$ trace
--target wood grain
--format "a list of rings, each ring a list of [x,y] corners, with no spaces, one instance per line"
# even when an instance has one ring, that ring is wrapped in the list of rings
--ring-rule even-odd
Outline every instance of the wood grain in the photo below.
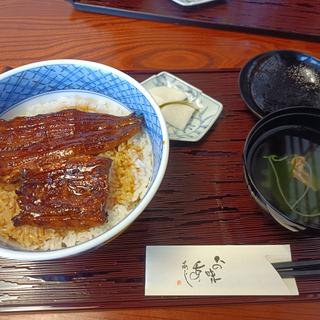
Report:
[[[189,307],[143,308],[120,309],[106,310],[98,312],[96,311],[85,311],[36,313],[32,312],[23,314],[23,320],[98,320],[102,319],[115,320],[144,320],[148,319],[167,320],[179,320],[183,319],[194,320],[214,319],[215,320],[229,320],[233,319],[242,320],[291,320],[295,318],[305,320],[318,320],[319,306],[313,302],[298,303],[275,303],[253,304],[239,304],[215,306]],[[0,317],[1,320],[22,320],[22,313],[17,314],[7,314]]]
[[[52,0],[48,1],[34,0],[23,1],[18,0],[0,1],[0,63],[15,67],[31,62],[48,59],[71,58],[91,60],[113,66],[122,70],[142,70],[155,69],[162,70],[237,67],[241,67],[251,57],[264,51],[276,49],[291,49],[305,52],[319,57],[320,43],[307,42],[296,40],[259,36],[251,34],[169,24],[82,12],[73,9],[71,4],[63,0]]]
[[[308,39],[320,40],[320,3],[312,0],[305,0],[302,2],[298,0],[258,1],[247,0],[217,1],[206,4],[195,6],[182,6],[177,4],[172,1],[162,0],[155,1],[151,0],[146,0],[142,2],[139,0],[133,0],[129,1],[123,0],[112,1],[106,0],[74,0],[73,3],[77,9],[108,14],[170,22],[189,24],[207,27],[211,27],[253,32],[260,33],[269,33],[275,35],[302,37]]]
[[[319,57],[320,44],[315,42],[255,35],[241,32],[233,32],[131,19],[81,12],[73,9],[71,5],[63,0],[44,1],[40,0],[12,0],[8,1],[0,1],[0,64],[16,66],[45,59],[72,58],[94,60],[126,71],[133,70],[166,70],[183,69],[190,70],[219,68],[240,67],[251,57],[264,51],[276,49],[291,49],[305,52]],[[50,312],[1,314],[0,319],[40,319],[44,320],[59,319],[168,319],[261,319],[281,319],[290,320],[294,318],[315,320],[319,318],[320,302],[257,303],[244,303],[232,305],[175,307],[150,307],[125,309],[120,304],[114,309],[95,311]],[[318,298],[317,295],[309,298]],[[37,308],[31,308],[34,312]]]
[[[163,182],[158,192],[148,207],[142,214],[124,233],[107,245],[88,253],[67,259],[45,262],[23,262],[0,259],[2,299],[0,311],[47,310],[55,309],[59,310],[83,308],[96,309],[104,308],[131,307],[170,306],[272,301],[300,301],[319,298],[320,294],[320,279],[299,279],[298,284],[300,295],[292,297],[280,296],[262,297],[225,297],[221,296],[209,297],[158,297],[144,296],[145,246],[152,245],[250,244],[291,244],[292,252],[295,259],[316,258],[320,244],[320,234],[292,233],[279,226],[269,217],[262,213],[250,196],[243,178],[242,167],[242,151],[245,139],[256,119],[244,105],[238,93],[238,71],[219,71],[214,72],[176,72],[175,74],[220,101],[224,106],[223,114],[215,125],[199,143],[172,142],[168,168]],[[140,81],[153,74],[130,73]]]

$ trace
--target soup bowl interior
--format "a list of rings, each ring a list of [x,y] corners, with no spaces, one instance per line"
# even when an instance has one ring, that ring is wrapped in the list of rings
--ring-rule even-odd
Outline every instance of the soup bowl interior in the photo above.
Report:
[[[7,258],[23,260],[46,260],[67,257],[87,251],[102,245],[117,236],[131,224],[141,213],[155,195],[164,175],[167,163],[169,149],[168,136],[165,123],[158,107],[144,88],[136,81],[124,73],[114,68],[93,62],[77,60],[50,60],[31,64],[11,70],[0,75],[0,118],[10,119],[18,115],[45,113],[52,111],[48,106],[48,98],[61,99],[66,96],[86,96],[89,100],[98,97],[112,105],[120,106],[125,114],[133,112],[144,117],[144,131],[147,135],[151,145],[152,153],[152,170],[146,191],[135,207],[128,214],[109,230],[87,241],[70,247],[47,251],[26,249],[7,239],[0,238],[0,256]],[[42,107],[36,110],[30,110],[35,103]]]

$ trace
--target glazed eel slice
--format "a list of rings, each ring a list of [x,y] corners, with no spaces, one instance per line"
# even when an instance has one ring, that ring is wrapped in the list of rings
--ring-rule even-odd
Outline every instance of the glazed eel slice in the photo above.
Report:
[[[8,121],[0,120],[0,181],[12,183],[16,182],[20,176],[20,171],[24,168],[40,168],[46,165],[63,159],[81,155],[95,155],[113,148],[125,141],[140,131],[142,124],[142,118],[132,114],[122,117],[100,113],[85,112],[74,109],[70,109],[57,112],[28,117],[18,117]]]
[[[28,225],[42,226],[47,228],[60,229],[69,229],[80,230],[100,225],[106,222],[107,217],[106,208],[106,204],[109,190],[108,181],[109,170],[111,165],[111,160],[105,157],[91,156],[78,156],[68,159],[62,159],[53,166],[47,166],[40,171],[36,169],[22,169],[21,185],[16,192],[18,196],[17,200],[21,212],[12,219],[15,226]]]

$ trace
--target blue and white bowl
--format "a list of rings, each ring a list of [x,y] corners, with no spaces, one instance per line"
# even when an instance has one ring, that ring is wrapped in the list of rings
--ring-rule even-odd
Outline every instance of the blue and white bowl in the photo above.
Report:
[[[88,241],[75,246],[51,251],[33,251],[21,248],[0,239],[0,257],[24,260],[46,260],[66,257],[90,250],[114,238],[130,225],[141,213],[149,203],[156,193],[165,173],[168,158],[169,148],[168,135],[165,122],[157,105],[145,89],[136,81],[124,73],[111,67],[93,62],[77,60],[51,60],[30,64],[11,70],[0,75],[0,116],[4,117],[18,105],[35,97],[51,93],[77,91],[103,96],[120,104],[133,112],[143,115],[145,120],[145,129],[151,141],[153,154],[153,171],[148,190],[143,198],[129,215],[112,228],[99,236]]]

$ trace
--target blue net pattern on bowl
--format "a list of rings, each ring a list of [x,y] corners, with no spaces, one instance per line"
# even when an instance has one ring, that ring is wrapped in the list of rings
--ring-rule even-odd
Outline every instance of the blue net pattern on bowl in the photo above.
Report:
[[[59,90],[82,90],[89,91],[101,94],[116,100],[131,110],[144,116],[146,129],[152,141],[154,164],[153,179],[158,171],[161,159],[163,144],[162,132],[158,118],[152,106],[146,97],[131,83],[117,75],[109,71],[73,64],[54,64],[34,68],[19,72],[0,80],[0,113],[2,113],[18,103],[37,95]]]

